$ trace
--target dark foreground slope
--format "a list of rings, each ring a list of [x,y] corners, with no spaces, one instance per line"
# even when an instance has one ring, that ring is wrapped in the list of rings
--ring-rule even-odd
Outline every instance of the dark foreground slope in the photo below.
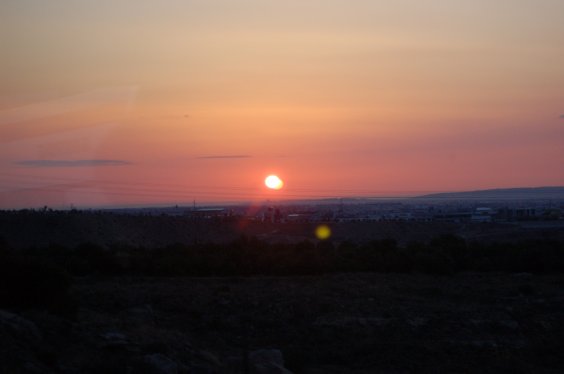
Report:
[[[564,275],[550,275],[465,273],[447,277],[443,276],[356,273],[319,276],[227,278],[79,278],[72,289],[78,308],[75,319],[67,319],[44,311],[28,310],[13,314],[0,311],[0,358],[4,372],[123,373],[234,373],[257,372],[257,356],[263,355],[262,365],[283,372],[279,355],[283,356],[285,369],[298,373],[440,372],[561,372],[564,368],[561,344],[564,338]]]
[[[186,229],[186,217],[129,217],[55,214],[33,215],[27,220],[18,213],[2,222],[6,240],[0,242],[0,373],[316,373],[501,372],[564,372],[561,344],[564,339],[564,245],[561,228],[484,225],[446,225],[431,223],[391,222],[332,224],[333,236],[327,241],[309,240],[315,224],[289,225],[250,224],[209,222],[209,234],[222,239],[214,242],[196,240],[188,234],[188,244],[168,244]],[[94,243],[68,244],[50,242],[54,236],[82,243],[87,238],[98,239]],[[115,241],[115,234],[130,241]],[[161,240],[156,246],[148,238]]]

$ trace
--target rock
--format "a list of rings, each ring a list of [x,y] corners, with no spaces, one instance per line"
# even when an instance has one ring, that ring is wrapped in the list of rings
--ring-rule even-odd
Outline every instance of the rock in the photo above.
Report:
[[[290,374],[291,372],[284,367],[284,362],[282,352],[277,349],[262,349],[250,352],[248,356],[249,366],[249,372],[252,374]]]
[[[207,363],[217,367],[221,366],[221,364],[218,358],[212,353],[207,351],[202,351],[202,350],[197,352],[197,357],[201,359]]]
[[[428,321],[426,318],[416,317],[414,318],[408,319],[407,322],[410,326],[416,328],[427,325]]]
[[[129,342],[126,336],[122,333],[114,331],[111,331],[100,334],[100,336],[103,340],[100,346],[101,348],[106,349],[116,350],[121,349],[125,349],[129,346]]]
[[[178,364],[168,357],[159,353],[144,356],[143,359],[144,369],[143,373],[162,374],[174,374],[178,373]]]
[[[124,341],[128,341],[127,340],[126,336],[122,333],[113,331],[111,331],[104,333],[100,334],[101,337],[107,341],[114,342],[118,341],[120,342]]]
[[[43,340],[42,334],[34,323],[18,315],[6,311],[0,310],[0,372],[41,372],[46,370],[44,365],[40,361],[38,357],[38,353],[41,349]]]
[[[518,322],[514,320],[509,319],[507,320],[503,320],[499,321],[499,324],[503,327],[512,330],[518,330],[519,328],[520,327]]]
[[[328,316],[324,317],[321,317],[315,320],[313,324],[314,326],[331,327],[345,328],[358,327],[369,327],[367,326],[382,327],[388,325],[392,322],[392,318],[368,317],[363,317],[347,316],[337,317]]]
[[[197,350],[193,355],[191,362],[190,369],[190,373],[198,373],[203,374],[223,372],[222,368],[222,364],[216,355],[208,351],[202,350]]]
[[[23,366],[23,368],[24,372],[29,373],[41,373],[43,372],[43,368],[39,366],[32,362],[26,362]]]
[[[497,342],[498,341],[493,340],[489,339],[491,340],[473,340],[470,344],[476,347],[483,348],[497,349],[499,346]]]
[[[126,326],[137,326],[141,325],[146,326],[155,324],[155,315],[153,309],[149,304],[141,306],[130,308],[121,313],[121,318]]]
[[[34,323],[24,318],[12,313],[6,311],[0,310],[0,330],[2,337],[6,334],[16,337],[21,341],[34,342],[39,342],[42,338],[41,334]]]
[[[227,356],[224,360],[226,369],[227,367],[229,371],[229,372],[236,373],[242,373],[246,372],[246,360],[244,356],[240,355],[233,355],[231,356]]]

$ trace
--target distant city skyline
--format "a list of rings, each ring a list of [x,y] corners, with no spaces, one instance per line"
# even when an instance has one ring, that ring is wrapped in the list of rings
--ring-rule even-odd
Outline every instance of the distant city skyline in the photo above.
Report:
[[[564,186],[564,2],[557,0],[517,0],[510,3],[499,0],[415,1],[384,2],[331,0],[268,2],[256,0],[191,0],[93,2],[25,0],[0,4],[0,43],[3,57],[0,78],[0,209],[48,206],[117,206],[199,201],[203,202],[360,196],[412,196],[426,193],[515,187]],[[285,181],[281,190],[268,190],[262,182],[271,173]]]

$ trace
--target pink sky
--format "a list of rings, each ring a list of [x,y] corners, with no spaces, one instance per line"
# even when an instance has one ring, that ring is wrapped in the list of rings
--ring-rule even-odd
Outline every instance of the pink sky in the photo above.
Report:
[[[104,1],[88,3],[63,0],[44,2],[27,0],[0,4],[2,63],[0,75],[0,208],[85,206],[225,201],[354,196],[408,196],[427,192],[508,187],[564,185],[564,22],[564,2],[557,0],[484,1],[428,1],[404,0],[389,2],[322,0],[270,2],[256,0],[236,1]],[[267,192],[262,180],[272,172],[285,179],[285,189]]]

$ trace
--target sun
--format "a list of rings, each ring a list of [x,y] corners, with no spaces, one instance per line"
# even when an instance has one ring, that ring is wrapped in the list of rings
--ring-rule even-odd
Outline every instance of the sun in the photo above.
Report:
[[[274,175],[268,175],[270,176],[266,177],[264,182],[267,188],[277,190],[281,189],[283,187],[284,183],[278,176]]]

